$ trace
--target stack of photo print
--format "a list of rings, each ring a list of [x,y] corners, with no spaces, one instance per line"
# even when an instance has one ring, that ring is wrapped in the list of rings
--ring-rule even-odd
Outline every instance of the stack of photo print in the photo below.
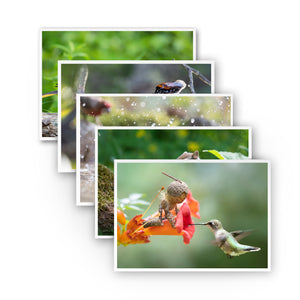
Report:
[[[215,63],[208,60],[199,60],[196,56],[197,31],[193,28],[117,29],[82,29],[41,29],[40,124],[40,139],[58,143],[58,172],[73,172],[76,176],[76,206],[95,206],[95,214],[90,216],[95,219],[95,239],[114,239],[114,271],[270,271],[270,163],[266,160],[252,159],[252,131],[250,127],[235,124],[233,118],[233,95],[215,91]]]

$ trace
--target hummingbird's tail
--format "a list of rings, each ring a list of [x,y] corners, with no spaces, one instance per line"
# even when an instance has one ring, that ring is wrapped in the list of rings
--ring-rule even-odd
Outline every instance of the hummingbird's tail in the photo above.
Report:
[[[254,252],[262,250],[260,249],[262,248],[249,246],[243,250],[249,252]]]

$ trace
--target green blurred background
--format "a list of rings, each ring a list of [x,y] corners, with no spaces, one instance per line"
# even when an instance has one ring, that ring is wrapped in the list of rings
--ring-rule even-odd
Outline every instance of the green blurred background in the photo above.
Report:
[[[111,96],[99,97],[111,104],[111,110],[109,114],[104,114],[100,116],[101,123],[105,126],[193,126],[201,126],[197,122],[197,118],[203,118],[209,121],[209,126],[228,126],[232,125],[231,97],[210,95],[208,96],[201,95],[197,96],[193,94],[189,95],[166,95],[168,96],[154,94],[150,96],[141,96],[135,95],[119,97],[117,96]],[[95,118],[91,116],[86,116],[90,122],[95,123]],[[194,124],[192,123],[194,119]]]
[[[57,77],[57,61],[60,60],[174,60],[193,60],[193,31],[42,31],[42,93],[46,93],[56,89]],[[43,112],[57,112],[57,96],[54,96],[43,99]]]
[[[199,201],[200,207],[201,222],[205,222],[211,219],[219,219],[227,231],[254,229],[251,235],[241,240],[241,243],[254,246],[260,247],[261,251],[246,254],[230,259],[219,249],[208,242],[214,239],[213,233],[206,227],[198,225],[190,244],[184,245],[182,236],[151,236],[149,244],[131,245],[125,247],[121,245],[117,247],[117,260],[118,268],[268,268],[268,224],[268,163],[256,163],[249,161],[245,163],[231,162],[211,162],[206,161],[189,163],[176,161],[176,163],[160,163],[156,162],[144,163],[118,163],[117,170],[117,199],[127,198],[131,193],[142,193],[146,195],[141,199],[151,202],[162,186],[167,187],[172,180],[161,173],[163,171],[187,183],[195,199]],[[159,200],[156,200],[146,216],[150,215],[158,209]],[[125,210],[128,220],[137,214],[142,213],[132,210]],[[193,218],[196,224],[200,219]]]
[[[248,156],[248,152],[249,130],[245,129],[188,129],[128,129],[124,130],[118,129],[98,129],[98,162],[108,167],[112,170],[114,169],[114,159],[143,159],[147,158],[156,159],[175,159],[185,151],[190,152],[199,151],[201,159],[216,159],[216,156],[207,152],[202,152],[202,150],[213,150],[233,152],[237,152]]]

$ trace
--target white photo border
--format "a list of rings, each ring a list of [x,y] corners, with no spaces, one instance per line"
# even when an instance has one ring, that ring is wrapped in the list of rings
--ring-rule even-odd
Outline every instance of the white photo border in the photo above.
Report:
[[[268,202],[267,214],[268,224],[268,257],[267,268],[200,268],[117,268],[117,234],[114,235],[114,271],[117,272],[270,272],[271,270],[271,165],[270,161],[266,160],[255,159],[243,160],[199,160],[195,161],[183,160],[150,160],[152,159],[143,160],[135,159],[137,160],[127,159],[114,159],[114,168],[115,172],[114,181],[115,188],[114,199],[114,231],[117,232],[117,204],[116,206],[117,198],[117,174],[118,164],[127,163],[200,163],[198,164],[207,163],[217,163],[221,164],[226,163],[250,163],[254,164],[259,163],[263,163],[267,164],[268,168],[267,180],[268,182],[268,188],[267,192],[268,196],[267,202]]]
[[[117,31],[115,32],[122,31],[184,31],[191,31],[193,34],[193,60],[197,60],[197,46],[196,42],[198,33],[196,27],[159,27],[155,28],[147,27],[139,27],[135,28],[131,27],[121,27],[123,28],[115,27],[107,27],[109,28],[102,27],[96,28],[98,27],[74,27],[76,28],[68,27],[61,27],[57,28],[53,27],[49,27],[47,28],[40,28],[39,33],[39,45],[38,54],[39,60],[38,64],[39,76],[38,82],[39,84],[38,94],[39,108],[39,139],[42,141],[57,141],[59,137],[43,137],[42,134],[42,74],[42,56],[43,52],[42,41],[42,36],[43,32],[48,31]]]

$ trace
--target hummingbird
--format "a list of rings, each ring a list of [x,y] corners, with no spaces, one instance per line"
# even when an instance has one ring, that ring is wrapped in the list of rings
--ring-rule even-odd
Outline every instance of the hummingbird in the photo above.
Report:
[[[245,231],[241,231],[243,230],[237,231],[229,232],[225,230],[219,220],[214,219],[207,222],[208,223],[203,223],[189,224],[192,225],[204,225],[208,227],[214,234],[216,240],[211,243],[220,248],[230,259],[234,256],[238,256],[250,252],[260,251],[260,248],[247,245],[240,244],[238,241],[248,235],[252,232],[251,230]]]

